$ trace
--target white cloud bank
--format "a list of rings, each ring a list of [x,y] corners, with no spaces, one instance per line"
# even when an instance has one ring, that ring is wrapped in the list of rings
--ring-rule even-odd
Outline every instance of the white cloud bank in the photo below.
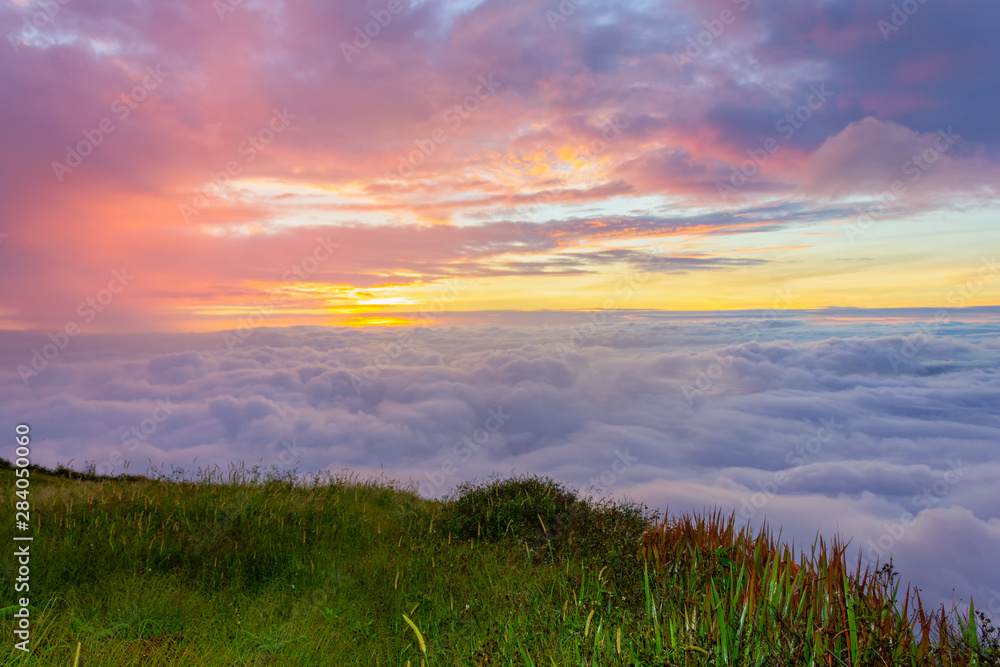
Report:
[[[653,317],[591,326],[581,314],[576,327],[451,327],[416,329],[262,329],[231,350],[220,335],[80,336],[25,385],[17,370],[47,341],[44,334],[0,331],[0,414],[10,429],[22,421],[32,425],[35,463],[96,461],[101,471],[144,471],[149,463],[191,467],[261,462],[307,471],[348,469],[414,480],[425,494],[442,495],[460,481],[513,472],[545,474],[585,491],[589,486],[674,511],[720,507],[758,523],[764,516],[798,545],[838,531],[871,554],[892,554],[899,570],[923,589],[926,601],[976,600],[1000,613],[1000,577],[994,563],[1000,548],[1000,389],[998,325],[950,323],[939,338],[922,338],[916,325],[815,325],[792,318],[773,321],[752,341],[739,320],[687,321]]]

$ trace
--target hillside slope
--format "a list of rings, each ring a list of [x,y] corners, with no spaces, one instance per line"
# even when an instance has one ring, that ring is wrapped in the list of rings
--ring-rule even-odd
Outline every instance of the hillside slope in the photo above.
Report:
[[[34,468],[31,474],[30,656],[13,647],[18,594],[4,586],[1,663],[31,665],[209,665],[808,665],[1000,665],[996,633],[982,618],[915,611],[889,568],[867,575],[845,566],[840,545],[818,544],[811,560],[791,554],[766,532],[754,535],[735,529],[731,516],[676,517],[664,522],[641,506],[585,502],[554,481],[529,476],[461,486],[445,502],[425,501],[393,481],[330,476],[305,486],[236,466],[223,475],[219,470],[148,478],[113,479]],[[14,474],[6,461],[0,477],[14,507]],[[4,581],[14,581],[16,563],[3,558]],[[1,535],[10,544],[14,529],[7,521]]]

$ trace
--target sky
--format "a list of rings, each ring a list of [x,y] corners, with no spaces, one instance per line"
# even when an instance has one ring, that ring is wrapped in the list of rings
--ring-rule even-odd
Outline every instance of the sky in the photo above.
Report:
[[[936,306],[994,248],[998,161],[997,4],[932,0],[895,12],[890,2],[473,2],[324,2],[57,0],[51,3],[6,0],[0,6],[0,133],[1,279],[0,327],[25,330],[61,327],[123,270],[131,280],[86,331],[208,331],[234,327],[263,304],[280,303],[268,316],[268,325],[405,324],[446,284],[460,293],[453,311],[598,309],[618,277],[654,264],[650,285],[628,305],[641,309],[701,310],[769,308],[776,290],[796,282],[796,308]],[[975,306],[1000,303],[995,281],[974,295]]]
[[[998,243],[1000,6],[987,0],[500,1],[0,0],[0,413],[5,424],[32,421],[42,464],[93,461],[109,474],[156,464],[191,467],[260,459],[306,471],[350,469],[412,479],[425,496],[440,496],[459,481],[512,471],[549,474],[568,484],[682,509],[718,506],[779,524],[799,542],[839,530],[890,554],[937,599],[1000,600],[993,556],[999,549],[997,380],[1000,278]],[[457,442],[488,435],[478,450]]]

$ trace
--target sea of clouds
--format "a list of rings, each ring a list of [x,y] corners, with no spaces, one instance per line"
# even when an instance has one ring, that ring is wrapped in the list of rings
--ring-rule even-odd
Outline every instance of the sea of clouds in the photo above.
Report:
[[[536,317],[533,325],[336,328],[264,328],[233,334],[78,335],[33,375],[24,372],[50,338],[39,332],[0,332],[0,415],[12,433],[15,423],[31,424],[34,462],[46,465],[93,462],[101,473],[143,472],[150,467],[227,467],[236,460],[305,472],[349,470],[411,481],[424,496],[443,496],[459,482],[515,472],[547,475],[594,496],[626,497],[672,512],[721,508],[757,525],[765,518],[798,546],[838,533],[873,559],[891,557],[904,578],[921,587],[924,601],[967,604],[970,594],[1000,617],[1000,489],[1000,344],[996,316],[975,322],[873,324],[838,316],[702,317],[632,312],[617,315],[557,313]]]

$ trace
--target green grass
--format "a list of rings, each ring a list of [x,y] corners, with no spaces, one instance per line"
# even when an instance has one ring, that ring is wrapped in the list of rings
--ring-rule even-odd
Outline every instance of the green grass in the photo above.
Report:
[[[1,664],[73,665],[79,648],[79,665],[723,665],[1000,665],[997,634],[981,615],[925,610],[907,590],[900,601],[898,580],[889,567],[873,573],[846,565],[843,545],[818,542],[808,556],[792,554],[765,529],[752,535],[721,514],[661,518],[638,504],[587,502],[550,478],[520,477],[459,486],[444,502],[428,501],[390,479],[363,480],[347,474],[319,479],[308,485],[242,466],[222,471],[109,479],[65,470],[32,469],[31,655],[13,649],[13,585],[3,587]],[[15,500],[13,471],[0,459],[0,474],[11,505]],[[13,581],[12,558],[2,560],[4,582]],[[13,530],[8,521],[0,538],[10,546]]]

